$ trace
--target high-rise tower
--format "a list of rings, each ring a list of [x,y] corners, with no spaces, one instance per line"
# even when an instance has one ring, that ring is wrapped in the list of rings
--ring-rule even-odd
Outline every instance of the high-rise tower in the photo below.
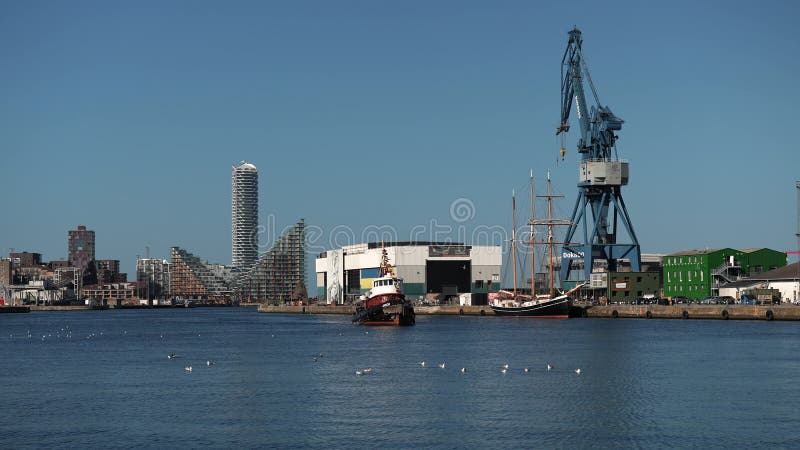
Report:
[[[68,257],[70,266],[77,267],[84,270],[88,270],[90,262],[95,261],[95,231],[87,229],[84,225],[79,225],[76,230],[68,230]]]
[[[258,218],[258,174],[257,169],[253,164],[242,161],[239,165],[232,167],[232,264],[235,269],[245,270],[251,267],[258,259],[258,238],[257,234]]]

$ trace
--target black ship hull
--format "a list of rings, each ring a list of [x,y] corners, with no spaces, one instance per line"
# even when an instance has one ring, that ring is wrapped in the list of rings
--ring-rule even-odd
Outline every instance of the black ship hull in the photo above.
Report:
[[[354,313],[352,322],[356,325],[377,326],[410,326],[415,324],[415,313],[413,307],[410,303],[405,302],[386,306],[380,305],[369,308],[357,307]]]
[[[544,318],[568,318],[570,309],[570,300],[567,298],[559,298],[549,301],[543,301],[537,304],[525,306],[511,307],[491,306],[491,308],[497,316],[519,317]]]

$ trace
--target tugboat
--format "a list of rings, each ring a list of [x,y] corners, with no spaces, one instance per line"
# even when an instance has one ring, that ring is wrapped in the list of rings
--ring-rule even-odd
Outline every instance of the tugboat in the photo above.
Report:
[[[528,295],[517,292],[516,255],[516,244],[515,197],[512,192],[512,220],[513,226],[511,244],[511,250],[514,268],[514,291],[500,290],[498,299],[494,300],[490,306],[497,316],[549,318],[568,318],[571,305],[571,295],[589,283],[578,283],[576,287],[564,293],[556,295],[553,280],[553,254],[555,245],[564,243],[554,241],[554,234],[553,227],[569,225],[569,221],[553,219],[552,214],[552,199],[562,196],[552,195],[550,175],[548,170],[547,182],[548,190],[547,195],[537,196],[547,198],[548,208],[548,218],[543,220],[535,220],[534,201],[535,196],[533,190],[533,175],[531,170],[530,182],[531,210],[532,218],[530,222],[531,246],[531,278],[532,292],[534,291],[535,269],[533,257],[535,245],[547,245],[549,252],[549,293],[540,295]],[[535,225],[547,226],[548,242],[535,242]]]
[[[415,313],[412,305],[406,300],[402,290],[402,279],[397,278],[394,274],[394,268],[389,264],[386,249],[382,247],[382,254],[379,275],[373,282],[373,287],[356,303],[352,323],[358,325],[381,326],[410,326],[415,324]]]

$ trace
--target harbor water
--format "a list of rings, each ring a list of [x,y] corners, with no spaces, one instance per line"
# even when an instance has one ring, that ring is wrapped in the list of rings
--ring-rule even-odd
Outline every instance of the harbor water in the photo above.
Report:
[[[254,308],[197,308],[185,309],[42,312],[0,315],[1,448],[117,448],[121,447],[318,448],[800,448],[800,327],[794,322],[571,319],[567,320],[507,319],[491,317],[418,316],[416,327],[353,327],[348,316],[257,314]]]

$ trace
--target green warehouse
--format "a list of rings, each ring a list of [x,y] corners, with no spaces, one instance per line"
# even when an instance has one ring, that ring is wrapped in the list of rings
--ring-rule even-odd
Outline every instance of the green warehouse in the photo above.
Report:
[[[762,272],[775,269],[786,265],[787,255],[782,252],[765,248],[738,250],[730,248],[684,251],[664,256],[663,262],[663,274],[664,296],[668,297],[683,296],[691,298],[703,298],[719,294],[719,286]]]

